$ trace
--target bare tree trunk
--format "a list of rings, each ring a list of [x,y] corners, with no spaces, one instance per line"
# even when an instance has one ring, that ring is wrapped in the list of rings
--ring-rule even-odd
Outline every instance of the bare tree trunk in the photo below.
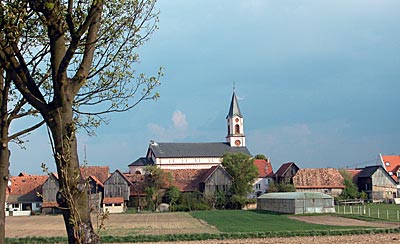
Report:
[[[2,143],[0,150],[0,244],[6,243],[5,242],[5,212],[6,194],[6,190],[8,182],[9,172],[9,153],[7,143]]]
[[[95,232],[91,222],[89,200],[85,179],[82,179],[80,172],[77,150],[77,143],[75,133],[76,131],[71,107],[59,107],[49,113],[49,117],[46,120],[52,134],[54,146],[54,154],[59,178],[60,188],[57,197],[57,201],[63,210],[63,215],[69,242],[70,243],[101,243],[99,237]],[[72,106],[71,103],[66,106]]]
[[[5,243],[5,213],[6,193],[6,189],[8,184],[9,174],[9,161],[8,138],[8,125],[7,116],[8,90],[8,86],[5,85],[4,74],[3,69],[0,69],[0,87],[1,91],[0,98],[0,113],[1,117],[0,126],[0,184],[0,244]]]

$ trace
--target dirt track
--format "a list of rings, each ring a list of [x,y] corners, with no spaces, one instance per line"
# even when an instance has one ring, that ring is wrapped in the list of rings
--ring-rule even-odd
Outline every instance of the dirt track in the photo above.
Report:
[[[244,243],[255,244],[302,244],[306,243],[321,244],[367,244],[365,243],[372,244],[400,244],[400,238],[399,234],[377,234],[375,235],[362,235],[340,236],[329,236],[307,237],[274,238],[252,239],[230,240],[210,240],[202,241],[168,242],[161,242],[164,244],[240,244]],[[160,244],[160,242],[155,243],[135,243],[138,244]]]

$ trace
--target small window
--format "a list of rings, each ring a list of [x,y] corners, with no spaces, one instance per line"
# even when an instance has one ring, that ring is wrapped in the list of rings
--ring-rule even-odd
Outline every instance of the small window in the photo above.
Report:
[[[393,172],[389,172],[389,175],[392,176],[393,174]]]
[[[385,162],[386,167],[387,166],[390,166],[390,162],[386,161],[388,162]]]
[[[240,134],[240,127],[237,123],[235,126],[235,134]]]
[[[261,185],[260,184],[256,184],[256,188],[257,190],[261,189]]]

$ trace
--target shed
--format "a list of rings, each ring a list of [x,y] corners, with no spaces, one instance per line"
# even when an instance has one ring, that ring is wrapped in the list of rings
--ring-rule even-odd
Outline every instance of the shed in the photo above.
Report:
[[[270,193],[264,194],[257,198],[257,210],[266,210],[276,212],[292,214],[320,213],[335,213],[334,202],[334,198],[326,194],[318,192],[284,192],[280,193]]]

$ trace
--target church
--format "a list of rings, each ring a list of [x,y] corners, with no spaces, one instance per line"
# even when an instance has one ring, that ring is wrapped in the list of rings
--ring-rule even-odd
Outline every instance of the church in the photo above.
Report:
[[[143,174],[144,167],[148,165],[155,165],[163,169],[169,170],[208,169],[220,165],[224,154],[229,153],[243,153],[252,156],[246,146],[246,143],[244,131],[244,119],[241,113],[235,91],[233,91],[230,107],[226,117],[227,129],[226,142],[172,143],[174,142],[159,142],[151,141],[150,143],[145,157],[140,158],[129,165],[129,174]]]

